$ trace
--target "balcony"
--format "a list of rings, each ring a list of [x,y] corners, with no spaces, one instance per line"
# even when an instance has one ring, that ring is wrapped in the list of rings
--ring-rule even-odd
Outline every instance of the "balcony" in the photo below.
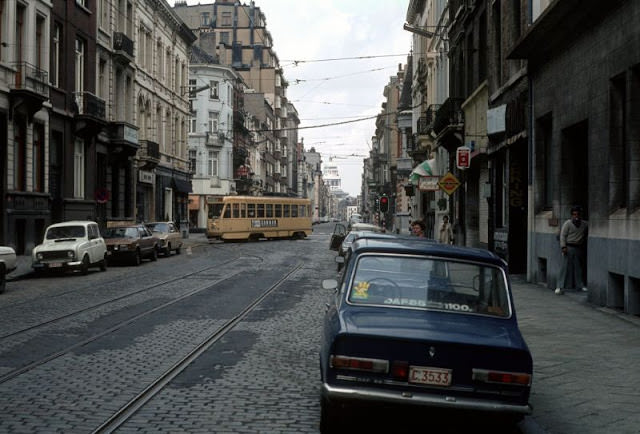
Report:
[[[139,140],[139,149],[137,154],[139,159],[139,165],[140,169],[145,170],[151,170],[155,168],[159,163],[161,158],[160,151],[160,146],[158,143],[148,140]]]
[[[220,147],[224,146],[225,138],[225,137],[224,133],[216,132],[206,132],[205,143],[206,146],[215,147]]]
[[[464,113],[461,107],[463,100],[462,98],[448,98],[440,107],[437,111],[433,126],[433,130],[436,135],[438,135],[448,128],[452,127],[457,129],[462,127],[464,120]]]
[[[105,101],[90,92],[74,92],[74,108],[76,113],[75,118],[74,130],[76,135],[86,137],[98,134],[103,127],[107,125],[105,108],[106,106]]]
[[[48,72],[25,62],[17,62],[12,65],[15,69],[15,75],[13,83],[9,83],[10,91],[10,101],[12,113],[21,113],[27,116],[30,121],[42,107],[43,103],[49,99]]]
[[[115,61],[123,65],[126,65],[134,61],[134,42],[128,36],[121,32],[114,32],[113,39],[114,43],[113,47],[114,51],[114,61]]]
[[[281,151],[279,150],[275,150],[273,153],[273,158],[277,161],[279,161],[281,158]]]
[[[139,148],[138,129],[139,128],[126,122],[118,121],[109,123],[110,151],[117,157],[127,158],[136,155]]]

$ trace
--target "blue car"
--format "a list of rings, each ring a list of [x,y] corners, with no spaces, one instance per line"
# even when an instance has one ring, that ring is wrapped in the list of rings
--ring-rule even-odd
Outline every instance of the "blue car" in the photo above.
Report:
[[[321,427],[323,432],[335,432],[343,411],[351,405],[374,404],[413,406],[504,416],[504,420],[517,421],[532,411],[529,402],[533,364],[531,354],[518,327],[506,262],[489,251],[441,244],[417,238],[356,238],[351,247],[351,256],[339,281],[332,279],[323,281],[323,288],[335,290],[335,299],[329,306],[325,320],[320,355],[321,379]]]

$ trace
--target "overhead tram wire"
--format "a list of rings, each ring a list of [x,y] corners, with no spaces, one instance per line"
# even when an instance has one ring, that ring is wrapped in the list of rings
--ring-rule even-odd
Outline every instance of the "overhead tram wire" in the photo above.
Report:
[[[273,132],[278,132],[299,130],[306,129],[320,128],[340,125],[358,122],[374,119],[380,116],[394,116],[400,113],[397,111],[392,111],[394,112],[382,113],[372,116],[365,117],[356,119],[324,124],[306,126],[302,127],[288,128],[273,129],[269,129],[251,130],[250,132],[260,133]],[[418,104],[408,109],[412,109],[420,106],[422,104]]]
[[[281,65],[281,67],[295,66],[299,66],[299,64],[304,63],[331,62],[330,61],[356,60],[360,60],[378,58],[407,56],[407,52],[403,54],[397,54],[379,55],[359,56],[339,58],[314,59],[308,60],[287,60],[283,59],[282,62],[292,62],[288,65]]]

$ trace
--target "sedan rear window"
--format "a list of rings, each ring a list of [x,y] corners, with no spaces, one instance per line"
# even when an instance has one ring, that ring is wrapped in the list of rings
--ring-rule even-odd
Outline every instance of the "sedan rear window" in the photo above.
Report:
[[[510,307],[505,275],[502,269],[488,265],[444,259],[402,255],[363,255],[358,259],[349,288],[348,301],[354,304],[376,305],[399,308],[417,308],[474,314],[483,314],[504,317],[510,316]]]

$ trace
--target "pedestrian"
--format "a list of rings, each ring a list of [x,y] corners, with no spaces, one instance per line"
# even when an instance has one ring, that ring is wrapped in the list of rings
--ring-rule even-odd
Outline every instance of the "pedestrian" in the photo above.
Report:
[[[586,293],[587,289],[583,279],[583,273],[586,255],[586,247],[588,236],[588,222],[581,219],[581,208],[574,205],[571,209],[571,218],[565,221],[562,226],[559,240],[563,259],[555,293],[559,295],[563,294],[564,289],[578,289]]]
[[[411,227],[413,235],[422,238],[426,238],[426,226],[423,220],[416,220],[411,223]]]
[[[439,231],[439,242],[447,244],[452,244],[453,240],[453,234],[451,224],[449,223],[449,219],[447,215],[444,215],[442,224]]]

